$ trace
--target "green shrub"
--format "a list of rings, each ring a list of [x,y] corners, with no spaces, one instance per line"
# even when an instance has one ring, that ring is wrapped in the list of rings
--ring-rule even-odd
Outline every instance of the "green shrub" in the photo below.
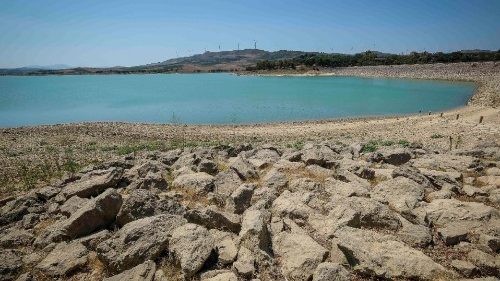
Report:
[[[444,136],[440,134],[436,133],[430,136],[432,137],[430,138],[434,139],[443,138]]]
[[[406,140],[400,140],[399,139],[398,144],[404,147],[408,147],[410,144],[410,142]]]

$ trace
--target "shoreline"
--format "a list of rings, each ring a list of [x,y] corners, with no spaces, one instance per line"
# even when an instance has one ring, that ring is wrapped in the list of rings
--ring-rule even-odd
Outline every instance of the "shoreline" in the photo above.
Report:
[[[249,143],[260,145],[269,143],[284,147],[302,145],[310,141],[331,141],[345,143],[365,143],[375,140],[405,141],[419,143],[429,149],[436,151],[447,151],[450,145],[450,138],[461,143],[456,147],[469,149],[484,141],[500,142],[500,96],[500,73],[494,63],[472,64],[462,64],[422,66],[413,68],[408,66],[390,67],[366,67],[339,69],[321,75],[354,75],[362,77],[377,77],[402,78],[438,78],[451,80],[468,79],[479,85],[467,106],[443,111],[443,118],[439,112],[391,116],[341,118],[337,119],[248,124],[206,125],[183,125],[110,122],[75,123],[52,125],[29,126],[12,128],[0,128],[0,166],[4,167],[0,172],[0,199],[2,193],[23,191],[27,181],[30,185],[31,178],[26,179],[26,174],[46,175],[42,171],[53,169],[59,174],[64,172],[64,164],[81,168],[92,163],[99,163],[130,152],[139,153],[154,150],[166,150],[175,148],[198,147],[211,147],[221,145]],[[50,174],[43,181],[37,180],[34,185],[39,186],[48,183],[54,175]],[[483,117],[483,123],[478,122]]]

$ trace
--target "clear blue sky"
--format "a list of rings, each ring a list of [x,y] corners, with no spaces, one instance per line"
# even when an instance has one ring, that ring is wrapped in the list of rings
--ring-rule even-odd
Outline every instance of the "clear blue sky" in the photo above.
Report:
[[[220,44],[223,50],[236,49],[239,41],[241,48],[253,48],[253,40],[257,40],[259,49],[272,50],[282,49],[350,53],[364,51],[368,49],[399,53],[413,50],[422,51],[450,51],[464,49],[500,49],[500,0],[366,0],[362,1],[350,0],[285,1],[261,0],[242,1],[232,0],[183,0],[179,1],[157,0],[90,0],[78,1],[56,0],[0,0],[0,67],[14,67],[28,65],[68,64],[75,66],[95,66],[136,65],[160,61],[177,56],[184,56],[202,52],[206,50],[217,51]]]

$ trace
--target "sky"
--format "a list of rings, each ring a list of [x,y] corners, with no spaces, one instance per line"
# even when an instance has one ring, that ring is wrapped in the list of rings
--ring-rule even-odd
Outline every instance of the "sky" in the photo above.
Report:
[[[465,49],[500,49],[500,0],[339,0],[288,0],[284,1],[266,0],[241,1],[235,0],[87,0],[83,1],[57,0],[0,0],[0,68],[33,65],[67,64],[73,66],[130,66],[157,62],[180,56],[187,56],[208,51],[229,50],[248,48],[253,48],[255,39],[258,49],[271,50],[293,50],[350,53],[362,52],[369,49],[393,53],[415,51],[446,52]]]

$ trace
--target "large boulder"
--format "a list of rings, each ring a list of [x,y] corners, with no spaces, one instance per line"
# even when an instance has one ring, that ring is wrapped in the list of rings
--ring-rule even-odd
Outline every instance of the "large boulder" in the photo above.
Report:
[[[290,191],[286,190],[273,202],[271,211],[273,216],[284,217],[288,217],[292,219],[307,220],[310,214],[315,211],[305,203],[309,199],[307,195],[302,192],[297,192],[291,193]]]
[[[373,153],[369,159],[369,161],[374,162],[382,162],[397,166],[402,165],[406,163],[410,160],[411,160],[411,153],[409,150],[401,148],[396,148],[398,149],[383,149]]]
[[[69,240],[89,234],[96,230],[104,228],[114,222],[117,214],[122,204],[122,199],[120,194],[114,189],[110,188],[95,198],[90,200],[68,218],[61,221],[57,222],[44,231],[40,237],[35,241],[40,245],[45,245],[51,242]]]
[[[255,184],[243,184],[236,189],[231,195],[228,199],[227,206],[232,211],[237,214],[242,214],[251,204],[252,197],[256,186]]]
[[[477,225],[481,225],[488,222],[492,219],[498,219],[500,216],[498,210],[494,208],[481,203],[459,201],[455,199],[436,199],[431,202],[422,208],[425,212],[427,220],[437,226],[444,226],[451,223],[467,223],[470,225],[476,224]]]
[[[156,267],[155,262],[149,260],[145,262],[121,273],[108,278],[105,278],[104,281],[153,281],[155,277]]]
[[[242,180],[246,180],[258,178],[258,174],[256,169],[255,166],[246,159],[240,156],[239,156],[235,158],[230,162],[230,168],[235,171]]]
[[[425,187],[431,187],[431,183],[428,179],[428,178],[423,175],[418,168],[408,165],[405,165],[398,167],[392,171],[392,174],[391,174],[393,178],[402,177],[408,178]]]
[[[273,251],[281,263],[281,267],[285,276],[291,280],[307,280],[311,278],[317,266],[325,260],[328,254],[328,251],[309,236],[302,233],[297,233],[281,232],[273,238]]]
[[[206,228],[195,224],[188,223],[175,229],[172,233],[172,236],[169,243],[169,249],[174,255],[174,256],[178,261],[186,278],[189,278],[195,274],[201,269],[212,253],[215,247],[215,241]]]
[[[329,206],[325,209],[331,209],[327,216],[315,214],[309,218],[308,222],[318,233],[326,237],[330,237],[334,234],[335,230],[343,226],[348,226],[356,228],[387,229],[387,230],[396,231],[400,229],[402,225],[401,221],[397,214],[385,205],[369,198],[357,197],[349,197],[331,202],[332,207]]]
[[[129,269],[150,259],[152,260],[156,258],[167,249],[169,237],[174,229],[186,223],[185,219],[176,215],[168,215],[164,214],[145,218],[128,223],[114,234],[110,239],[102,242],[97,246],[96,251],[99,258],[112,272],[119,272]]]
[[[215,240],[215,245],[217,249],[218,255],[218,262],[224,265],[227,264],[231,264],[235,260],[238,253],[238,249],[233,238],[233,234],[228,232],[220,231],[212,228],[209,232]]]
[[[203,208],[190,210],[186,212],[185,217],[189,222],[199,224],[204,226],[210,229],[216,229],[238,233],[241,228],[241,216],[234,214],[218,210],[216,206],[210,206]]]
[[[86,205],[86,203],[90,201],[90,199],[84,198],[82,198],[78,196],[73,196],[67,200],[60,206],[59,211],[63,216],[69,217],[74,213],[79,210],[82,206]]]
[[[330,168],[334,166],[335,160],[339,160],[339,155],[329,147],[325,145],[309,145],[302,150],[301,160],[307,165],[318,165],[325,168]]]
[[[118,225],[122,226],[131,221],[150,216],[157,215],[164,213],[170,214],[181,215],[185,213],[185,208],[179,203],[171,199],[161,199],[154,193],[145,189],[138,189],[130,192],[130,194],[125,198],[120,210],[117,215],[116,220]]]
[[[69,243],[63,242],[57,245],[35,268],[40,271],[45,275],[54,277],[67,275],[83,267],[87,262],[87,257],[88,251],[86,247],[79,242],[74,241]]]
[[[421,280],[433,280],[439,277],[445,276],[447,272],[444,267],[436,263],[432,259],[421,252],[410,247],[399,241],[394,237],[390,235],[385,235],[369,230],[365,230],[345,227],[338,230],[335,234],[336,238],[333,243],[333,247],[338,247],[343,251],[353,269],[361,275],[392,279],[404,278]]]
[[[371,198],[385,204],[388,204],[391,209],[398,212],[407,219],[411,220],[414,215],[411,212],[424,197],[424,187],[410,179],[403,177],[398,177],[393,179],[383,182],[375,186],[371,192]]]
[[[226,196],[230,196],[243,182],[235,171],[231,169],[224,171],[217,174],[214,179],[215,191],[217,193]]]
[[[255,271],[255,258],[253,254],[250,250],[245,247],[240,247],[238,254],[237,260],[234,262],[233,266],[239,274],[247,278],[248,278],[252,277]]]
[[[62,189],[61,193],[67,198],[69,198],[75,195],[84,198],[88,198],[92,196],[96,196],[106,190],[106,189],[116,187],[116,186],[122,177],[123,173],[123,169],[116,167],[112,167],[105,170],[95,170],[88,173],[82,176],[79,180],[72,182],[68,184]]]
[[[214,187],[214,177],[206,173],[202,172],[197,172],[199,173],[194,173],[184,174],[177,177],[173,182],[173,186],[178,188],[189,189],[193,190],[198,193],[208,192],[213,191]]]
[[[274,148],[264,148],[262,149],[256,150],[251,156],[250,154],[248,160],[256,166],[256,167],[263,168],[271,165],[278,161],[281,157],[279,152]]]
[[[254,252],[261,250],[268,252],[270,251],[271,240],[270,233],[268,228],[268,224],[270,220],[270,215],[268,211],[264,210],[248,209],[243,215],[241,230],[239,234],[240,241],[240,245],[244,246]]]

